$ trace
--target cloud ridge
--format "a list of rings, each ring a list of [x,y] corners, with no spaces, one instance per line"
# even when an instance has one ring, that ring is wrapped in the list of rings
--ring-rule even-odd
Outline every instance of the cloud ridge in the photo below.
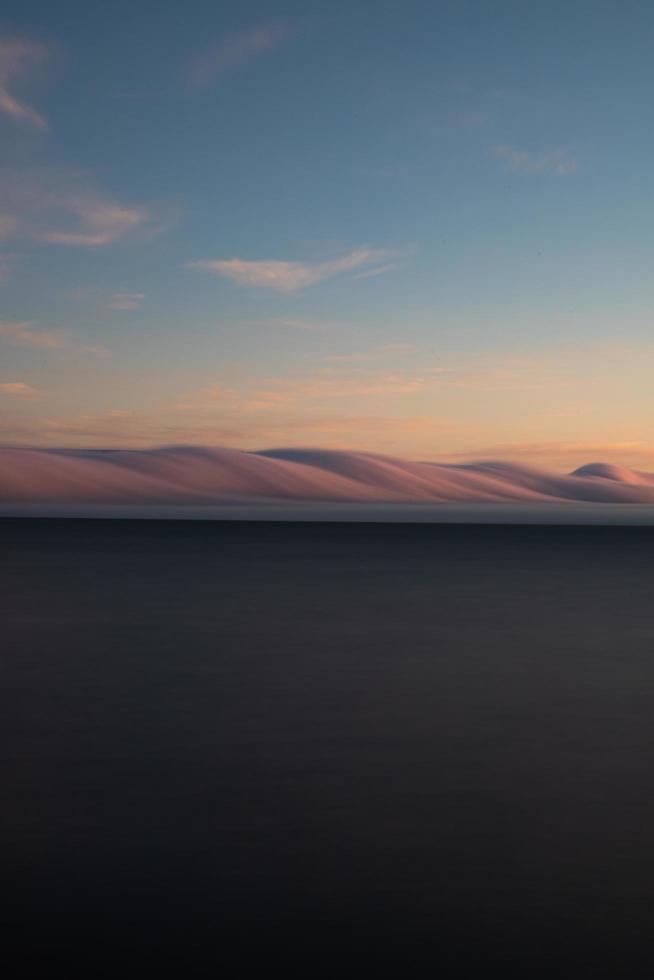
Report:
[[[77,504],[205,504],[306,502],[431,503],[573,503],[654,503],[654,475],[605,464],[591,464],[570,474],[558,474],[514,463],[500,462],[445,464],[410,461],[380,454],[320,449],[284,449],[250,452],[228,449],[180,446],[138,451],[0,449],[0,504],[58,503]]]

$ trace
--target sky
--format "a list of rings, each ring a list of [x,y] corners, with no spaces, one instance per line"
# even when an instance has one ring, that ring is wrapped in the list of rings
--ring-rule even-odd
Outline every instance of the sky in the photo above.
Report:
[[[121,2],[5,0],[0,27],[0,443],[6,446],[121,447],[191,444],[251,449],[315,446],[373,451],[427,460],[505,459],[566,470],[597,459],[654,471],[654,410],[652,125],[654,6],[645,2],[481,2],[311,2]]]

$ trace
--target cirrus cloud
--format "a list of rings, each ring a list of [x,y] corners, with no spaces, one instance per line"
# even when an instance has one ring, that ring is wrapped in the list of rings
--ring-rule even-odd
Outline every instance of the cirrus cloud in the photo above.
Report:
[[[47,121],[38,111],[15,95],[11,89],[14,80],[27,74],[34,66],[42,61],[46,54],[46,46],[33,41],[17,39],[1,39],[0,44],[0,110],[16,121],[43,132],[49,129]]]
[[[42,231],[36,237],[43,243],[68,246],[97,247],[111,244],[145,223],[148,219],[148,212],[142,208],[128,207],[94,197],[62,197],[53,199],[52,204],[59,210],[65,212],[77,222],[77,227]]]
[[[30,397],[36,394],[36,389],[23,382],[2,382],[0,385],[0,394],[21,397]]]
[[[81,175],[67,174],[46,168],[25,173],[10,170],[0,171],[0,235],[6,240],[28,240],[56,246],[98,248],[116,243],[138,232],[149,237],[162,231],[165,227],[151,210],[142,206],[117,201],[97,190]]]
[[[110,309],[118,311],[126,311],[139,309],[146,296],[142,293],[114,293],[110,299],[109,304]]]
[[[564,148],[558,148],[551,150],[539,152],[531,152],[522,150],[510,145],[497,145],[492,148],[492,153],[496,158],[504,161],[506,167],[510,172],[522,174],[566,176],[575,172],[578,168],[577,160]]]
[[[0,339],[5,339],[11,346],[45,350],[61,350],[72,352],[103,354],[108,353],[106,349],[97,345],[86,345],[73,340],[65,330],[35,330],[32,322],[0,322]]]
[[[378,267],[380,272],[388,268],[387,260],[395,253],[385,249],[376,249],[361,247],[337,259],[312,264],[296,261],[268,260],[245,260],[240,258],[199,260],[187,263],[187,267],[208,271],[220,277],[230,279],[243,287],[265,288],[284,293],[292,293],[337,275],[361,268],[368,268],[371,272]],[[380,264],[384,266],[383,270],[379,268]]]
[[[193,59],[188,67],[187,74],[188,80],[197,87],[207,87],[219,75],[234,70],[264,54],[272,52],[288,39],[292,32],[288,25],[281,23],[264,23],[230,36],[221,42],[212,46]]]

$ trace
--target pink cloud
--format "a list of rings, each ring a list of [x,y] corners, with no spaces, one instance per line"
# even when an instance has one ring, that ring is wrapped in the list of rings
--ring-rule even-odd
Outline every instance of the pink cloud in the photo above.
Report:
[[[407,503],[479,502],[498,503],[543,502],[563,505],[567,502],[617,503],[654,503],[654,475],[607,465],[586,466],[570,474],[557,474],[513,463],[499,462],[454,465],[418,462],[376,453],[299,448],[249,452],[232,449],[185,446],[126,452],[119,449],[102,453],[0,449],[0,503],[64,502],[68,503],[153,504],[217,504],[297,501]]]
[[[128,205],[111,199],[89,186],[79,189],[83,179],[45,170],[24,174],[14,171],[6,171],[1,174],[0,189],[0,236],[7,240],[23,238],[58,246],[98,248],[112,244],[138,232],[149,235],[161,233],[165,227],[150,210],[142,206]]]
[[[272,52],[278,48],[290,37],[292,32],[288,25],[280,23],[258,24],[251,29],[232,35],[194,58],[188,68],[188,79],[194,86],[205,87],[212,83],[218,75],[237,69],[263,55]]]
[[[418,349],[414,344],[402,343],[387,343],[368,351],[358,352],[347,354],[330,355],[324,358],[325,362],[345,363],[375,360],[389,356],[399,356],[416,353]]]
[[[143,208],[129,207],[91,197],[76,198],[62,197],[53,199],[52,203],[61,210],[67,212],[79,221],[79,227],[72,230],[49,230],[38,233],[39,240],[46,243],[66,246],[99,247],[111,244],[147,222],[149,217],[148,212]]]
[[[41,44],[26,40],[12,39],[0,40],[0,109],[16,121],[43,132],[49,129],[46,119],[35,109],[17,97],[10,89],[15,80],[28,74],[32,68],[43,60],[46,54],[46,48]]]
[[[4,382],[0,384],[0,394],[4,394],[12,396],[25,397],[30,397],[36,394],[36,389],[22,382]]]
[[[145,297],[143,293],[115,293],[111,298],[109,304],[110,309],[118,311],[125,311],[139,309]]]
[[[8,281],[13,273],[16,262],[16,256],[9,253],[0,253],[0,283]]]
[[[201,260],[188,263],[188,267],[209,271],[221,277],[230,279],[243,287],[266,288],[285,293],[292,293],[329,278],[364,266],[372,266],[384,261],[390,255],[387,250],[381,249],[359,248],[337,259],[314,264],[295,261],[265,260],[259,261],[236,258],[225,260]]]
[[[88,345],[76,342],[70,338],[67,332],[52,330],[34,330],[32,322],[0,322],[0,339],[4,339],[14,346],[50,350],[64,350],[91,353],[107,353],[106,349],[97,345]]]

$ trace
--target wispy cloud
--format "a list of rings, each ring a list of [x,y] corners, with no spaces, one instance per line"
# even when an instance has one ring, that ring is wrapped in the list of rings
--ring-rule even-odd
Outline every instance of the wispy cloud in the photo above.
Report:
[[[413,394],[423,390],[431,384],[430,379],[401,372],[394,373],[357,376],[350,378],[314,378],[288,387],[288,393],[297,398],[345,398],[375,395],[398,395]]]
[[[214,259],[203,260],[186,263],[189,268],[203,269],[221,277],[230,279],[242,286],[258,288],[266,288],[285,293],[292,293],[334,276],[364,267],[372,268],[386,262],[394,253],[384,249],[359,248],[337,259],[314,264],[292,261],[269,260],[253,261],[236,258],[226,260]]]
[[[46,350],[62,350],[72,352],[103,354],[108,353],[105,347],[97,345],[89,345],[77,342],[64,330],[35,330],[32,322],[0,322],[0,338],[14,346],[28,348]]]
[[[386,357],[393,356],[399,356],[416,353],[418,349],[416,345],[405,343],[387,343],[368,351],[358,352],[343,354],[329,355],[323,359],[328,362],[339,362],[343,363],[375,360]]]
[[[14,234],[18,226],[18,221],[16,217],[10,214],[0,214],[0,240],[9,240]]]
[[[224,405],[230,406],[237,403],[242,404],[243,400],[238,392],[221,384],[214,384],[191,394],[183,401],[176,403],[175,408],[184,410],[195,409],[200,405],[204,407],[214,407]]]
[[[8,281],[12,275],[16,261],[16,256],[10,253],[0,253],[0,283]]]
[[[292,31],[288,24],[281,23],[262,23],[252,28],[230,36],[196,56],[188,66],[187,75],[189,82],[198,87],[207,87],[219,76],[227,72],[235,70],[261,56],[272,52],[281,46],[291,35]]]
[[[62,197],[51,202],[58,209],[66,212],[78,223],[78,227],[73,229],[54,229],[41,232],[37,237],[44,243],[68,246],[100,247],[113,243],[146,223],[149,216],[145,209],[125,206],[94,197],[78,198]]]
[[[459,122],[462,127],[468,129],[474,129],[482,127],[488,122],[488,115],[482,112],[468,112],[460,116]]]
[[[177,416],[164,418],[147,413],[138,413],[115,410],[91,415],[25,418],[5,411],[0,419],[0,439],[4,445],[43,446],[77,445],[92,448],[104,447],[139,448],[164,444],[217,445],[256,449],[266,445],[305,446],[318,442],[324,447],[373,451],[404,452],[425,443],[432,445],[443,433],[460,427],[449,420],[422,416],[395,417],[382,415],[318,414],[275,415],[263,408],[259,413],[250,412],[225,416]]]
[[[118,311],[126,311],[139,309],[145,297],[143,293],[114,293],[111,298],[108,305],[110,309]]]
[[[575,172],[578,168],[577,160],[565,148],[560,148],[539,152],[531,152],[519,149],[510,145],[497,145],[492,148],[492,152],[495,157],[503,161],[506,167],[510,172],[522,174],[566,176]]]
[[[406,371],[384,372],[358,369],[345,373],[338,369],[327,368],[302,376],[294,377],[266,378],[237,389],[218,384],[203,388],[190,394],[174,407],[182,409],[213,409],[241,411],[255,411],[261,409],[277,409],[296,404],[306,406],[322,401],[345,400],[378,396],[400,396],[416,394],[438,384],[438,378],[434,372],[421,375]]]
[[[372,278],[394,271],[402,267],[403,263],[399,262],[391,262],[359,273],[352,277],[356,280]]]
[[[49,127],[47,121],[38,111],[15,95],[11,90],[15,80],[28,74],[32,68],[43,60],[46,54],[46,49],[44,45],[29,40],[13,39],[2,39],[0,43],[0,110],[18,122],[40,131],[47,131]]]
[[[263,319],[247,321],[250,326],[266,328],[283,328],[294,330],[313,331],[317,331],[342,328],[350,325],[339,321],[317,320],[299,317],[271,317]]]
[[[25,383],[21,382],[4,382],[0,384],[0,394],[21,397],[30,397],[36,394],[36,389]]]
[[[5,170],[0,176],[0,234],[7,240],[30,239],[41,243],[61,246],[98,248],[115,243],[137,232],[148,235],[163,230],[163,226],[158,226],[156,216],[148,209],[113,200],[90,187],[79,187],[83,179],[49,171],[24,174]]]

